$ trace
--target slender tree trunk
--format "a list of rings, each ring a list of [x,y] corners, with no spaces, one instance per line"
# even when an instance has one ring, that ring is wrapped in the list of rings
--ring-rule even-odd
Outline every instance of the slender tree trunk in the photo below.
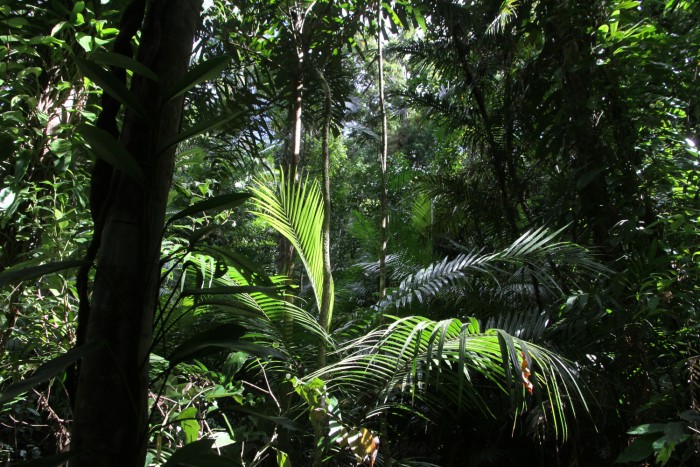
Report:
[[[304,75],[305,49],[302,36],[305,17],[302,11],[289,10],[289,19],[293,26],[293,32],[295,44],[296,67],[292,81],[291,131],[290,135],[291,147],[285,170],[283,174],[289,187],[297,183],[299,166],[301,157],[302,137],[303,128],[302,121],[305,82]],[[288,283],[292,285],[295,266],[295,252],[291,242],[281,235],[278,244],[278,255],[277,268],[279,273],[289,278]],[[291,315],[284,315],[284,331],[288,339],[293,335],[293,321]],[[293,299],[290,294],[287,299],[290,303]]]
[[[388,199],[387,176],[388,141],[388,128],[386,111],[384,87],[384,69],[382,36],[383,30],[382,1],[377,1],[377,33],[379,88],[379,105],[381,120],[381,141],[379,151],[380,173],[381,177],[380,184],[380,247],[379,270],[379,291],[380,301],[386,298],[387,269],[386,264],[388,233]],[[380,445],[385,467],[392,467],[391,448],[389,433],[387,414],[383,412],[380,416],[381,445]],[[384,317],[379,317],[382,322]]]
[[[386,275],[387,277],[386,264],[388,233],[388,202],[387,179],[387,159],[388,147],[387,136],[388,128],[385,102],[384,83],[384,69],[382,35],[382,11],[381,2],[378,2],[377,20],[378,28],[377,38],[378,54],[379,82],[379,104],[381,120],[381,141],[379,151],[380,173],[381,177],[380,184],[380,243],[379,266],[379,289],[380,301],[386,297]]]
[[[331,90],[322,72],[316,69],[318,75],[323,87],[325,96],[324,117],[322,140],[322,165],[323,187],[322,191],[324,208],[322,232],[323,266],[323,285],[319,318],[320,325],[328,332],[330,328],[330,323],[332,316],[332,274],[330,252],[330,228],[331,208],[330,185],[330,156],[329,145],[332,104],[332,97]],[[326,366],[326,344],[323,340],[319,345],[319,351],[318,364],[320,368]]]
[[[153,315],[158,295],[160,247],[168,193],[173,174],[174,150],[160,151],[160,147],[178,134],[181,118],[183,98],[177,98],[161,106],[160,90],[168,87],[186,72],[202,0],[150,0],[145,18],[140,43],[139,60],[156,72],[160,79],[160,85],[141,78],[134,78],[132,91],[147,110],[150,118],[148,123],[128,111],[125,117],[120,142],[139,162],[147,180],[143,185],[116,170],[111,177],[112,199],[107,209],[98,258],[89,320],[86,331],[86,344],[96,343],[105,344],[85,358],[82,364],[78,381],[71,449],[81,454],[71,462],[71,466],[144,466],[148,433],[147,418],[148,360],[152,339]]]

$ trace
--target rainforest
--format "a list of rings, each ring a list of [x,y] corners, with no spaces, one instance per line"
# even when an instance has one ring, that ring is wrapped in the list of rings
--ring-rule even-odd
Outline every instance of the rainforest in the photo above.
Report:
[[[700,464],[700,1],[687,0],[0,0],[0,466],[247,466],[681,466]]]

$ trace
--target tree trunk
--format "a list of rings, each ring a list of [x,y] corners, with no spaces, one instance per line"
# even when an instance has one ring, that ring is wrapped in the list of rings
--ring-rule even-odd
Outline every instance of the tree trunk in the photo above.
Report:
[[[377,22],[378,26],[377,41],[378,50],[379,98],[379,106],[381,121],[381,141],[379,151],[380,173],[381,177],[380,182],[380,243],[379,266],[379,291],[380,301],[386,297],[386,264],[388,233],[388,203],[387,180],[388,130],[385,101],[384,88],[384,69],[382,35],[382,9],[381,2],[378,2]]]
[[[383,30],[382,19],[382,2],[377,2],[377,31],[379,88],[379,105],[381,120],[381,143],[379,153],[381,179],[380,184],[380,247],[379,270],[379,290],[380,302],[386,298],[386,264],[388,233],[388,199],[387,176],[388,141],[388,129],[384,89],[384,69],[382,35]],[[380,414],[381,448],[384,466],[392,467],[393,463],[391,455],[391,448],[388,424],[388,418],[386,413]],[[379,317],[381,323],[384,317]]]
[[[330,153],[329,146],[332,105],[332,96],[330,87],[321,70],[315,69],[323,86],[325,96],[323,132],[322,137],[322,164],[323,186],[322,194],[324,211],[323,215],[322,236],[323,262],[323,279],[321,305],[319,316],[319,323],[327,333],[330,329],[330,323],[332,316],[332,273],[330,253],[330,229],[331,207],[330,182]],[[319,346],[318,368],[326,366],[326,342],[322,340]]]
[[[150,0],[140,40],[139,61],[152,69],[160,77],[160,85],[141,78],[134,77],[132,91],[148,111],[149,123],[129,112],[125,116],[120,142],[139,162],[147,180],[142,184],[115,170],[111,179],[111,202],[107,208],[86,332],[86,344],[97,343],[106,344],[84,358],[78,380],[71,450],[81,454],[71,462],[71,466],[144,466],[148,433],[148,363],[152,337],[153,315],[158,296],[160,248],[168,193],[172,179],[175,150],[159,151],[163,144],[179,133],[183,101],[182,96],[162,105],[160,101],[160,89],[166,89],[187,71],[202,0]]]

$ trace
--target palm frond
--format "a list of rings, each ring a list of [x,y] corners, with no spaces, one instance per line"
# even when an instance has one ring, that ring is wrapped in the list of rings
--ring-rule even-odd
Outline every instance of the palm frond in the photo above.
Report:
[[[378,329],[349,343],[337,352],[341,357],[337,362],[310,375],[308,379],[319,377],[326,381],[329,389],[344,392],[360,401],[370,395],[375,396],[376,404],[368,409],[370,414],[398,404],[410,405],[414,407],[445,407],[445,398],[449,399],[459,410],[476,409],[487,415],[492,413],[485,395],[492,390],[508,396],[514,416],[523,413],[534,401],[527,399],[523,385],[525,366],[533,370],[530,379],[534,386],[534,395],[538,406],[542,406],[557,437],[567,438],[566,411],[576,412],[571,400],[578,400],[588,410],[576,373],[566,361],[548,350],[513,336],[500,329],[490,329],[482,332],[477,321],[473,319],[463,322],[457,319],[434,321],[418,315],[404,318],[395,318],[394,322]]]
[[[269,223],[273,228],[290,241],[300,258],[305,268],[311,284],[319,311],[320,310],[323,287],[323,264],[322,241],[323,206],[321,190],[317,182],[308,179],[298,182],[287,180],[279,173],[275,178],[275,189],[259,180],[250,190],[254,195],[252,201],[255,209],[252,213]],[[329,322],[332,316],[333,302],[332,298],[329,313]],[[333,296],[333,283],[331,279],[331,297]]]
[[[486,31],[487,35],[496,35],[503,31],[506,25],[510,23],[517,15],[518,0],[504,0],[500,7],[497,15],[489,25]]]
[[[289,364],[311,368],[315,363],[317,342],[324,342],[329,349],[335,349],[335,344],[330,336],[310,313],[279,295],[255,291],[256,277],[237,267],[229,266],[224,267],[212,256],[195,252],[187,253],[181,283],[185,287],[201,288],[212,293],[203,293],[194,300],[190,298],[181,301],[180,311],[170,316],[169,323],[173,323],[177,320],[179,329],[187,329],[204,316],[211,320],[221,323],[232,321],[245,327],[247,331],[243,338],[264,346],[276,349],[286,355],[286,360],[267,362],[273,367],[282,365],[282,378]],[[282,287],[287,279],[282,276],[274,276],[266,279],[271,287]],[[234,293],[226,293],[226,289],[232,286],[242,288],[249,287],[250,292]],[[290,321],[298,331],[289,335],[286,325]]]
[[[482,254],[475,252],[458,254],[453,260],[447,257],[420,270],[404,279],[398,288],[391,293],[378,307],[383,308],[391,306],[401,307],[409,304],[416,300],[422,303],[428,298],[438,294],[447,287],[462,281],[471,275],[478,274],[490,276],[495,279],[498,273],[503,273],[505,265],[510,264],[529,266],[521,274],[537,281],[538,286],[550,290],[559,290],[558,282],[546,270],[547,260],[555,258],[571,267],[576,268],[581,272],[603,273],[607,271],[603,266],[590,259],[583,248],[572,243],[552,241],[561,231],[550,233],[546,228],[539,228],[525,233],[506,249],[492,254]]]

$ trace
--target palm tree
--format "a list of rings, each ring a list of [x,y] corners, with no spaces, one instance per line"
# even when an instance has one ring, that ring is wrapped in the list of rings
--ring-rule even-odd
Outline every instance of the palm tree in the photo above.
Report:
[[[585,413],[588,407],[576,370],[569,362],[544,347],[515,336],[502,329],[484,329],[475,318],[434,320],[418,316],[390,317],[390,323],[383,325],[372,324],[354,338],[348,339],[347,326],[336,336],[344,341],[329,355],[333,361],[299,380],[305,385],[318,380],[325,382],[325,391],[337,397],[342,411],[344,401],[353,401],[353,409],[343,413],[345,423],[358,427],[371,423],[372,417],[401,409],[427,417],[434,417],[451,407],[488,416],[498,413],[493,404],[500,404],[493,394],[502,394],[510,401],[511,415],[516,418],[524,412],[536,410],[544,417],[557,438],[566,439],[568,435],[567,412],[574,414],[578,403]],[[556,235],[539,228],[521,237],[509,247],[497,253],[461,255],[451,260],[446,259],[407,277],[397,289],[375,307],[375,312],[405,305],[413,300],[422,301],[448,287],[455,287],[475,273],[486,276],[504,271],[504,264],[517,263],[526,266],[539,266],[546,258],[567,257],[579,267],[600,271],[593,262],[582,256],[580,247],[552,241]],[[316,303],[320,302],[321,207],[319,190],[316,184],[307,180],[295,187],[278,179],[278,191],[260,184],[253,188],[255,211],[294,244],[306,269]],[[543,285],[557,286],[541,266],[539,279]],[[541,322],[520,319],[516,326],[541,326]],[[340,417],[325,411],[332,420]]]

